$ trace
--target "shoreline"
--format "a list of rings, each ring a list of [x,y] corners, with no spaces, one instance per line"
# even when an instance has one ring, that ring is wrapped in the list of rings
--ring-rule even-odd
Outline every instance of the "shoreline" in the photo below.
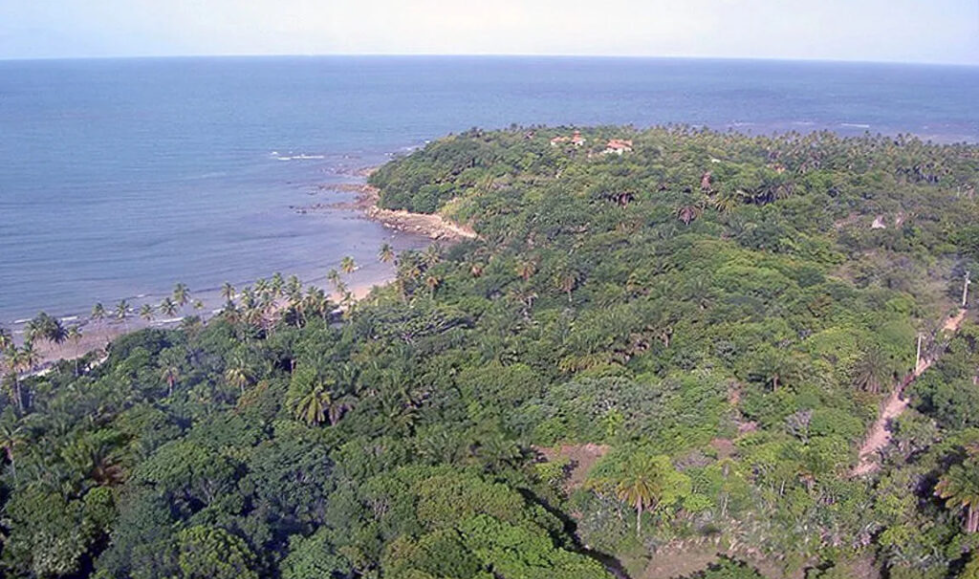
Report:
[[[346,184],[330,188],[339,192],[354,192],[357,198],[351,202],[339,202],[326,205],[327,208],[362,212],[366,219],[379,223],[385,227],[400,232],[423,236],[436,241],[458,241],[466,239],[475,239],[479,236],[470,227],[458,224],[444,218],[438,214],[427,214],[410,212],[405,210],[396,210],[384,209],[379,206],[380,190],[366,183],[359,184]],[[361,173],[366,177],[377,168],[372,168]],[[323,206],[312,206],[318,208]]]
[[[356,194],[353,202],[338,202],[305,207],[289,206],[290,209],[304,212],[318,209],[355,211],[363,218],[378,223],[384,227],[398,232],[425,237],[433,241],[455,242],[479,237],[471,228],[454,223],[437,214],[426,214],[384,209],[379,206],[380,190],[366,183],[366,179],[379,167],[367,167],[355,171],[352,175],[364,182],[320,187],[324,190]],[[205,324],[221,310],[208,308],[171,319],[147,321],[139,317],[134,303],[133,311],[127,320],[110,319],[95,321],[85,314],[73,315],[59,318],[66,326],[77,325],[83,332],[80,339],[57,344],[39,340],[35,345],[41,362],[26,375],[40,375],[60,362],[76,360],[92,352],[105,352],[114,340],[121,336],[148,328],[171,329],[178,327],[184,318],[199,316]],[[376,288],[387,286],[396,278],[393,271],[370,279],[350,282],[347,287],[355,303],[362,301]],[[23,345],[23,324],[10,328],[16,344]],[[314,278],[306,281],[324,289],[328,286],[323,278]],[[331,302],[339,304],[343,297],[335,292],[329,292]]]
[[[39,357],[38,365],[26,373],[22,376],[43,375],[59,362],[70,362],[81,358],[93,352],[106,353],[112,342],[124,335],[147,329],[174,329],[179,327],[183,320],[197,316],[205,324],[219,315],[220,309],[198,312],[190,312],[183,316],[170,319],[147,321],[134,314],[125,321],[114,319],[108,319],[98,322],[86,317],[78,325],[83,331],[81,338],[76,341],[68,340],[61,344],[56,344],[42,339],[34,344]],[[386,286],[394,280],[393,275],[380,278],[348,284],[348,290],[354,302],[360,302],[367,298],[374,289]],[[329,292],[330,301],[342,309],[341,303],[343,296],[336,292]],[[22,345],[23,330],[14,333],[16,344]]]

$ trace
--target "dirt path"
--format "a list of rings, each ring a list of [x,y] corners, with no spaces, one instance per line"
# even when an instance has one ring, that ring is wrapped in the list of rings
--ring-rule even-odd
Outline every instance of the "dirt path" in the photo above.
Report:
[[[901,415],[907,408],[910,402],[902,396],[904,389],[933,365],[937,358],[921,360],[913,372],[905,378],[886,399],[879,417],[874,423],[870,430],[867,438],[861,447],[859,453],[859,462],[851,472],[851,476],[861,476],[869,474],[875,471],[879,465],[876,459],[879,452],[890,442],[891,436],[888,426],[892,420]],[[967,310],[961,308],[956,315],[947,319],[943,327],[944,331],[954,333],[959,329],[967,314]]]

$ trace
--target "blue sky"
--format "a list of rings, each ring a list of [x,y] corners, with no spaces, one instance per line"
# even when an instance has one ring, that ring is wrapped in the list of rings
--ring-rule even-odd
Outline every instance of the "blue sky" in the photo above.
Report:
[[[774,58],[979,64],[979,0],[615,0],[604,2],[593,0],[0,0],[0,58],[118,57],[127,56],[295,54],[510,54]]]

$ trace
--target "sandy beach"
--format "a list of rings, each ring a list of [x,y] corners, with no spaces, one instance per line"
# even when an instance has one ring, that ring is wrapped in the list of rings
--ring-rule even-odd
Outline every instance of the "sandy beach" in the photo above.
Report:
[[[380,191],[364,182],[323,187],[327,190],[356,194],[355,201],[323,204],[302,208],[289,207],[294,210],[304,210],[334,209],[356,211],[367,219],[375,221],[392,230],[423,236],[433,240],[451,242],[474,238],[478,236],[472,229],[451,222],[438,215],[423,214],[383,209],[378,206]],[[82,331],[80,338],[59,344],[39,340],[35,345],[40,358],[40,364],[33,372],[43,371],[59,361],[77,359],[93,351],[103,351],[119,336],[147,328],[176,328],[184,317],[198,315],[206,322],[220,311],[210,306],[198,312],[188,307],[176,318],[148,321],[139,317],[133,312],[126,320],[108,319],[97,321],[90,319],[80,319],[63,320],[67,327],[77,323]],[[360,301],[367,297],[374,288],[386,285],[394,280],[394,272],[390,271],[380,275],[375,273],[368,278],[358,274],[359,269],[345,276],[345,281],[354,301]],[[372,167],[359,170],[354,174],[358,177],[365,179],[377,168]],[[343,296],[334,292],[329,295],[332,302],[341,303]],[[320,278],[303,281],[325,287],[326,283]],[[22,330],[15,332],[15,342],[22,343],[23,335]]]

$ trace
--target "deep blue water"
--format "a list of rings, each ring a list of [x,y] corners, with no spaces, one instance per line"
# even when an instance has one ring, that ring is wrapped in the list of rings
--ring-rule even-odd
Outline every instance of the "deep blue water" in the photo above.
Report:
[[[349,253],[365,266],[364,278],[383,275],[373,255],[391,233],[351,212],[335,210],[300,214],[289,207],[344,199],[319,186],[352,181],[349,171],[383,162],[389,156],[449,132],[521,124],[688,124],[762,132],[829,128],[844,134],[912,132],[937,141],[979,141],[979,68],[794,62],[568,58],[300,57],[0,62],[0,324],[29,316],[42,309],[61,316],[87,312],[92,303],[142,295],[155,302],[179,280],[200,291],[212,290],[227,280],[239,284],[280,271],[315,279]],[[398,247],[420,246],[424,240],[395,235]]]

